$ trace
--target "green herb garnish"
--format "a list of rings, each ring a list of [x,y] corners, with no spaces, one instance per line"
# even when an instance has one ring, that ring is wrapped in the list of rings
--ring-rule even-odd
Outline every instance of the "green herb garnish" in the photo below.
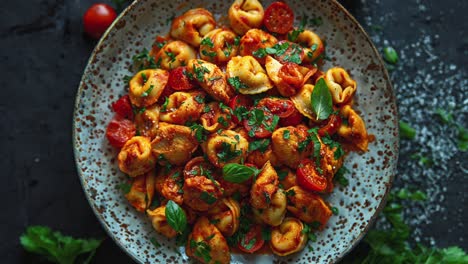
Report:
[[[393,47],[385,47],[383,50],[384,54],[384,58],[388,63],[395,64],[397,63],[399,58],[397,53]]]
[[[322,78],[317,81],[317,82],[312,92],[311,98],[312,110],[316,116],[317,120],[324,120],[328,118],[333,111],[333,107],[332,98],[330,91],[324,79]]]
[[[167,220],[167,222],[176,232],[181,233],[187,228],[187,220],[186,215],[184,211],[178,204],[171,200],[169,200],[166,205],[165,211],[165,215]]]
[[[246,84],[242,82],[238,76],[234,76],[236,77],[230,77],[227,79],[229,84],[237,91],[239,91],[241,89],[249,88]]]
[[[223,168],[223,176],[224,180],[234,183],[241,183],[246,181],[252,177],[253,176],[258,174],[259,170],[255,168],[239,164],[233,163],[228,163],[230,164],[226,164]]]
[[[403,121],[399,121],[400,137],[403,138],[410,139],[414,139],[416,135],[416,130],[413,128],[407,123]]]

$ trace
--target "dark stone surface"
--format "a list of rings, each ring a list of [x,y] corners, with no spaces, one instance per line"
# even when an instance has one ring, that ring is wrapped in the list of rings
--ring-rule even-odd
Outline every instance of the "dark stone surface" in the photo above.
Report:
[[[34,224],[46,225],[74,236],[105,238],[92,263],[132,263],[131,259],[108,238],[91,210],[83,193],[74,165],[71,134],[71,126],[75,92],[88,58],[96,42],[83,35],[81,16],[94,0],[3,0],[0,13],[0,85],[2,92],[0,103],[0,166],[2,170],[2,189],[0,199],[3,203],[0,218],[0,263],[36,263],[38,258],[24,252],[20,246],[18,238],[26,226]],[[354,1],[348,0],[343,2],[362,24],[369,18],[377,21],[381,17],[391,13],[393,17],[383,22],[387,25],[384,37],[393,42],[396,49],[414,41],[416,29],[424,29],[427,34],[439,34],[437,50],[439,56],[457,66],[466,75],[468,41],[465,34],[468,27],[465,15],[468,6],[465,1],[448,0],[444,1],[423,1],[428,8],[422,16],[416,7],[421,1],[414,0],[410,1]],[[438,182],[434,184],[447,185],[448,189],[442,204],[446,209],[441,215],[433,214],[435,220],[422,228],[422,236],[432,236],[439,246],[458,245],[468,250],[467,239],[467,229],[462,223],[468,216],[460,207],[466,209],[466,172],[459,171],[457,162],[466,163],[466,155],[460,154],[451,161],[450,173],[454,175],[449,181]],[[446,87],[455,91],[467,91],[459,87]],[[417,68],[407,70],[404,74],[414,74]],[[430,65],[423,63],[417,67],[430,69]],[[409,160],[408,156],[402,156],[401,163]],[[455,226],[461,226],[452,232],[446,232]],[[466,93],[459,95],[466,98]],[[400,180],[397,184],[403,185]]]

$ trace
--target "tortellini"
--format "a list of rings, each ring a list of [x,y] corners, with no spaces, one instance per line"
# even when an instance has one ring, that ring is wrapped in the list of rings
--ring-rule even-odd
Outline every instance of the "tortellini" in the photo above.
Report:
[[[291,97],[291,100],[294,104],[297,110],[303,115],[316,122],[316,116],[314,112],[313,111],[311,103],[311,95],[314,88],[314,85],[310,84],[305,84],[301,89],[295,96]]]
[[[235,0],[229,9],[228,14],[229,21],[231,26],[236,33],[240,34],[244,34],[249,30],[253,28],[259,28],[262,23],[264,15],[264,10],[262,4],[257,0]]]
[[[265,209],[258,209],[254,208],[253,210],[256,216],[263,222],[271,226],[277,226],[282,223],[286,213],[287,199],[283,189],[279,189],[271,196],[271,200],[268,205]],[[266,197],[266,192],[265,195]]]
[[[153,227],[156,231],[157,232],[163,235],[168,238],[172,238],[176,236],[177,232],[168,224],[167,219],[165,213],[166,206],[161,206],[153,210],[147,210],[147,214],[151,221]]]
[[[234,89],[227,84],[226,76],[219,67],[212,63],[206,61],[194,59],[196,60],[190,60],[187,66],[188,71],[191,73],[205,91],[215,99],[222,102],[227,104],[231,98],[235,93]]]
[[[269,161],[267,161],[259,174],[256,178],[256,181],[252,185],[250,193],[250,202],[253,208],[258,209],[265,209],[269,207],[273,200],[273,196],[278,190],[278,177],[277,173]]]
[[[179,165],[183,165],[190,159],[192,154],[198,146],[197,140],[193,137],[191,129],[189,127],[161,122],[159,128],[155,137],[151,144],[153,156],[158,158],[161,163],[169,162],[170,164]]]
[[[164,69],[168,70],[173,69],[177,67],[187,65],[188,61],[197,57],[195,49],[183,41],[179,41],[175,40],[177,41],[172,41],[163,46],[158,52],[155,57],[155,61]]]
[[[287,197],[289,201],[288,203],[287,210],[304,222],[310,224],[314,222],[320,223],[319,228],[322,229],[332,214],[330,209],[319,195],[305,191],[305,190],[298,186],[294,186],[287,190],[288,193],[293,193],[293,195]]]
[[[223,64],[229,61],[233,57],[237,55],[238,50],[239,40],[236,40],[237,37],[235,33],[228,29],[224,28],[220,28],[211,31],[205,36],[200,45],[200,58],[207,61],[219,64]]]
[[[258,29],[251,29],[241,38],[240,42],[239,53],[242,56],[249,56],[247,55],[253,56],[254,52],[262,48],[270,48],[274,46],[278,41],[274,36],[262,30]],[[265,58],[256,58],[261,64],[265,63]]]
[[[270,161],[273,166],[277,166],[281,165],[281,164],[273,151],[272,152],[271,146],[268,146],[268,147],[265,151],[257,150],[250,152],[247,158],[247,162],[255,165],[255,166],[260,168],[264,166],[264,164],[268,161]]]
[[[338,134],[342,137],[349,141],[350,143],[361,151],[367,151],[369,140],[366,128],[363,119],[348,105],[346,105],[341,109],[340,113],[347,122],[342,124],[338,130]]]
[[[272,135],[272,149],[275,155],[280,162],[294,169],[298,166],[301,161],[306,158],[309,157],[313,149],[313,145],[308,141],[308,137],[307,128],[299,126],[297,127],[289,126],[275,130]],[[286,130],[288,130],[290,137],[286,140],[283,135]]]
[[[167,83],[169,78],[169,74],[167,71],[159,69],[149,69],[138,72],[130,81],[129,84],[129,97],[132,104],[141,107],[146,107],[151,105],[157,102]]]
[[[184,204],[185,204],[192,209],[198,211],[206,211],[214,205],[222,196],[223,191],[220,185],[216,180],[210,179],[204,176],[195,176],[193,177],[185,178],[183,188],[183,194]]]
[[[183,125],[190,122],[198,120],[203,110],[205,95],[203,92],[198,91],[194,92],[174,92],[166,99],[166,103],[164,105],[164,109],[161,109],[160,118],[161,121],[170,123]]]
[[[299,220],[295,218],[291,217],[286,217],[283,221],[279,226],[273,228],[271,232],[271,238],[269,244],[271,249],[276,255],[283,256],[289,255],[302,250],[307,243],[307,235],[304,231],[303,233],[304,227],[303,223]]]
[[[231,236],[238,230],[239,226],[240,211],[240,207],[239,203],[235,200],[231,198],[224,198],[221,202],[211,209],[210,209],[208,213],[210,217],[210,221],[214,224],[223,235],[227,236]]]
[[[212,14],[208,10],[201,8],[196,8],[188,11],[173,20],[170,33],[172,37],[182,40],[186,42],[195,47],[199,46],[202,40],[202,38],[216,27],[216,23]]]
[[[224,106],[221,108],[219,103],[215,102],[207,104],[207,108],[205,113],[200,116],[200,121],[205,130],[210,132],[214,132],[220,129],[230,129],[235,127],[232,116],[232,110]]]
[[[241,87],[239,90],[240,93],[245,94],[258,94],[266,91],[274,87],[265,71],[258,61],[252,56],[244,56],[242,57],[238,56],[231,59],[227,65],[226,71],[228,78],[238,78],[245,87]]]
[[[277,60],[270,56],[266,56],[265,65],[268,75],[275,85],[278,91],[282,96],[286,97],[290,97],[296,95],[299,91],[303,85],[305,81],[305,76],[309,70],[308,68],[299,66],[299,65],[292,63],[288,63],[282,64]]]
[[[147,107],[143,113],[138,113],[135,115],[135,119],[136,129],[139,133],[142,136],[149,137],[147,138],[153,139],[156,135],[159,124],[160,109],[159,105],[156,104],[150,107]]]
[[[126,142],[120,151],[118,155],[118,161],[119,169],[123,172],[127,174],[131,177],[135,177],[148,172],[154,168],[156,164],[156,160],[151,151],[151,143],[148,137],[136,136]]]
[[[154,194],[154,172],[149,172],[151,173],[141,175],[134,178],[129,192],[125,196],[130,204],[134,207],[137,211],[144,212],[149,205],[149,203],[152,199]],[[146,184],[147,182],[153,184]]]
[[[336,67],[328,70],[325,75],[325,81],[331,93],[333,101],[336,104],[346,103],[346,102],[350,101],[356,90],[356,83],[343,68]]]
[[[171,200],[182,206],[183,200],[182,188],[184,179],[180,168],[176,168],[171,170],[164,168],[160,168],[155,180],[155,187],[158,193],[166,199]]]
[[[304,51],[306,56],[304,56],[304,61],[307,62],[314,62],[321,56],[325,49],[325,47],[322,41],[319,36],[315,33],[309,30],[303,30],[298,36],[296,42],[300,44],[304,47]]]
[[[222,168],[226,163],[239,163],[246,158],[249,145],[248,141],[240,134],[232,130],[223,130],[220,134],[216,133],[211,135],[202,147],[207,156],[209,160],[214,166]]]
[[[195,224],[191,233],[189,236],[186,247],[186,252],[188,256],[193,257],[203,263],[215,264],[216,263],[226,264],[230,263],[230,252],[229,247],[224,237],[221,233],[214,225],[209,222],[208,218],[201,216]],[[200,246],[208,250],[209,257],[207,262],[200,254],[196,254],[197,250]]]

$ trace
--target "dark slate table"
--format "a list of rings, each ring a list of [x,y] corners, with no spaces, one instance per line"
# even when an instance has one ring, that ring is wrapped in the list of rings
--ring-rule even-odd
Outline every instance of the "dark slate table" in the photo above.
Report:
[[[96,42],[83,35],[81,16],[94,0],[3,0],[0,13],[0,86],[2,90],[0,104],[0,165],[2,169],[2,189],[0,199],[3,203],[0,216],[0,258],[2,263],[36,263],[38,258],[24,252],[19,244],[18,238],[27,225],[37,224],[46,225],[74,236],[105,238],[94,259],[93,263],[131,263],[131,259],[108,238],[87,203],[76,172],[72,153],[71,126],[74,97],[85,64]],[[395,186],[421,189],[427,193],[428,201],[424,203],[407,203],[404,216],[413,228],[413,239],[428,245],[445,246],[458,245],[468,251],[466,220],[467,218],[468,157],[467,152],[458,151],[456,144],[457,128],[442,123],[434,113],[437,108],[453,111],[456,122],[467,127],[468,91],[466,66],[468,62],[468,19],[466,19],[467,1],[447,0],[413,0],[409,1],[389,0],[341,1],[368,31],[379,49],[391,45],[400,53],[400,61],[391,74],[398,100],[401,119],[411,124],[418,132],[416,140],[402,140],[399,171]],[[430,158],[430,164],[426,166],[420,156]],[[358,251],[363,252],[366,248],[360,245]]]

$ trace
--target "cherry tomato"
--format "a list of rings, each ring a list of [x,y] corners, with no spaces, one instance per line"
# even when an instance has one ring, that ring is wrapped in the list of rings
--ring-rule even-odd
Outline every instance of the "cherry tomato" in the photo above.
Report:
[[[297,181],[300,187],[302,187],[307,190],[312,191],[321,192],[325,190],[327,186],[327,178],[319,174],[316,168],[315,162],[309,159],[303,159],[299,165],[296,172],[297,176]]]
[[[117,116],[112,120],[107,127],[106,136],[112,146],[119,148],[123,147],[126,142],[134,136],[135,136],[136,130],[135,124],[131,121],[127,119]]]
[[[248,110],[253,106],[253,102],[251,98],[245,95],[236,95],[236,96],[232,98],[228,104],[229,107],[234,111],[241,106],[246,108]],[[240,121],[234,114],[233,119],[233,120],[236,124],[240,122]]]
[[[248,118],[244,119],[243,124],[248,133],[249,137],[265,138],[270,137],[276,126],[273,126],[274,115],[269,111],[265,108],[255,107],[248,113]],[[263,113],[263,118],[261,113],[261,112]]]
[[[291,62],[293,62],[299,64],[303,61],[305,54],[302,47],[296,43],[291,42],[284,40],[277,42],[278,46],[284,45],[286,45],[282,43],[287,43],[287,47],[284,53],[282,53],[279,57],[278,55],[274,55],[275,58],[282,63]]]
[[[95,39],[99,39],[115,19],[117,15],[114,9],[110,6],[106,4],[101,3],[99,4],[95,4],[90,7],[85,13],[83,17],[84,31],[90,36]]]
[[[294,14],[292,10],[286,3],[282,2],[274,2],[266,9],[263,22],[266,28],[271,32],[282,34],[285,34],[293,28]]]
[[[182,90],[189,90],[195,87],[193,83],[186,74],[188,69],[184,66],[180,66],[172,70],[171,71],[169,76],[168,85],[173,89],[177,91]]]
[[[129,119],[133,119],[133,111],[130,100],[128,95],[124,95],[112,104],[112,107],[115,113],[116,113],[122,117]]]
[[[164,88],[163,91],[160,96],[158,100],[159,105],[160,104],[164,104],[164,101],[165,103],[167,97],[168,97],[175,92],[175,90],[167,84]]]
[[[259,101],[257,106],[260,107],[265,106],[271,113],[280,117],[280,118],[284,118],[289,116],[294,112],[295,108],[292,102],[292,101],[286,99],[274,98],[265,98]]]
[[[278,73],[278,77],[283,80],[283,82],[290,85],[294,87],[302,87],[303,78],[303,74],[302,74],[298,65],[294,63],[288,63],[290,62],[283,64]]]
[[[301,123],[303,118],[303,116],[294,106],[294,109],[290,116],[284,118],[280,118],[279,124],[283,127],[288,126],[295,126]]]
[[[253,253],[258,250],[263,246],[265,241],[263,240],[261,232],[263,228],[259,225],[253,225],[249,230],[241,239],[238,244],[238,248],[242,251],[248,253]]]
[[[320,136],[331,135],[335,134],[340,126],[342,122],[342,120],[340,116],[336,114],[332,114],[328,119],[328,122],[318,130],[318,133]]]

